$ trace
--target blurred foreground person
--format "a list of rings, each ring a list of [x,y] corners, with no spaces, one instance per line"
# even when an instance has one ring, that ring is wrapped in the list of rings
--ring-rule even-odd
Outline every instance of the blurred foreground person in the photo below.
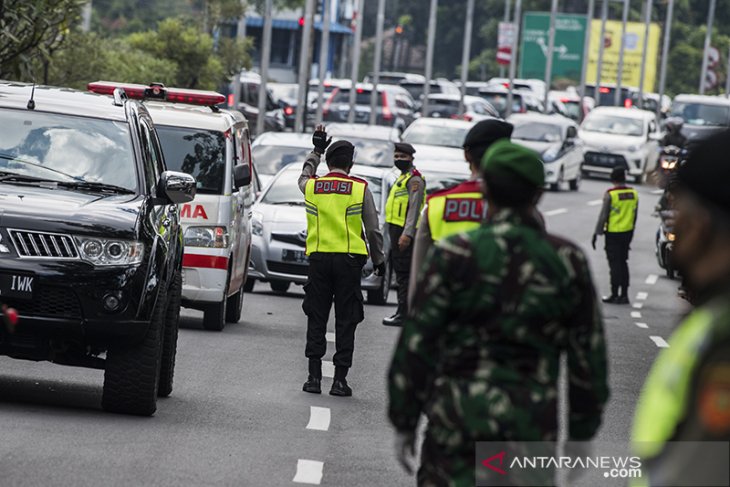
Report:
[[[546,233],[534,210],[544,187],[544,167],[537,154],[503,139],[491,145],[482,162],[481,169],[488,209],[486,221],[478,229],[436,242],[428,255],[421,271],[411,314],[405,323],[389,369],[389,417],[397,431],[396,454],[406,470],[412,468],[416,426],[422,413],[429,418],[417,480],[420,486],[473,486],[475,482],[475,443],[481,441],[556,441],[558,432],[557,399],[559,356],[567,351],[570,401],[569,432],[570,440],[589,440],[601,424],[603,408],[608,396],[606,352],[602,320],[586,258],[576,245]]]
[[[680,325],[669,340],[669,348],[662,350],[649,374],[638,402],[633,431],[634,452],[644,457],[644,480],[635,485],[728,485],[728,451],[718,451],[695,444],[690,448],[674,442],[730,442],[730,193],[727,189],[727,182],[730,178],[730,166],[726,162],[730,149],[730,131],[725,131],[698,145],[678,171],[674,191],[675,222],[674,263],[687,281],[696,309]]]

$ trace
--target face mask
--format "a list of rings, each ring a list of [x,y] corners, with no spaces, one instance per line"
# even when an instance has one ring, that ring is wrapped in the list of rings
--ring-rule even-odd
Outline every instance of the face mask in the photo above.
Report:
[[[402,172],[406,172],[410,167],[411,166],[411,162],[407,160],[396,160],[394,161],[395,167],[396,167]]]

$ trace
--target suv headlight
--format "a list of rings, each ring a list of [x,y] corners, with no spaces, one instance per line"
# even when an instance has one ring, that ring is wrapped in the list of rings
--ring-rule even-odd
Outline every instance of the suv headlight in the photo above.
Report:
[[[559,152],[559,148],[553,148],[546,150],[542,155],[543,160],[546,164],[547,163],[553,162],[558,159]]]
[[[82,260],[90,263],[96,266],[125,266],[138,264],[142,262],[144,251],[144,245],[140,242],[110,239],[103,239],[84,237],[76,237],[79,253]]]
[[[641,150],[641,146],[637,145],[632,145],[627,148],[628,152],[637,152]]]
[[[190,247],[215,248],[228,248],[230,242],[228,230],[226,227],[217,226],[213,227],[209,226],[191,226],[186,229],[184,235],[184,245]]]
[[[252,235],[261,237],[264,233],[262,218],[262,215],[258,213],[254,213],[252,219]]]

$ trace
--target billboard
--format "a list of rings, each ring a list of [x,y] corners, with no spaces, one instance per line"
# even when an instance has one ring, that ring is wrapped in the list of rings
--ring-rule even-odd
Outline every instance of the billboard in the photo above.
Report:
[[[640,83],[642,54],[645,30],[645,23],[629,22],[627,24],[622,85],[626,87],[638,87]],[[616,83],[618,75],[618,70],[621,42],[622,22],[610,19],[606,24],[603,61],[601,79],[602,83]],[[652,24],[650,27],[644,86],[645,91],[654,91],[655,89],[661,30],[658,24]],[[593,20],[591,27],[591,33],[587,79],[587,84],[595,84],[600,44],[601,20]]]
[[[568,78],[576,81],[580,80],[581,74],[586,26],[586,17],[581,15],[558,14],[556,17],[554,49],[552,71],[552,79],[561,78]],[[527,12],[524,16],[521,36],[519,77],[544,79],[549,40],[548,35],[550,24],[550,14],[542,12]]]

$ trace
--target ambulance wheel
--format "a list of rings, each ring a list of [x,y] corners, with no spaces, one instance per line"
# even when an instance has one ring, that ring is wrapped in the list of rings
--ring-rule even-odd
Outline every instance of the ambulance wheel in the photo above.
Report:
[[[256,280],[251,278],[247,278],[243,286],[243,290],[245,293],[249,293],[253,291]]]
[[[270,284],[272,290],[278,293],[286,293],[288,290],[290,286],[291,282],[287,281],[283,281],[275,280],[276,281],[271,281]]]
[[[228,299],[226,311],[226,322],[231,323],[238,323],[241,318],[243,301],[244,297],[244,283],[241,287],[237,293],[229,297]]]

